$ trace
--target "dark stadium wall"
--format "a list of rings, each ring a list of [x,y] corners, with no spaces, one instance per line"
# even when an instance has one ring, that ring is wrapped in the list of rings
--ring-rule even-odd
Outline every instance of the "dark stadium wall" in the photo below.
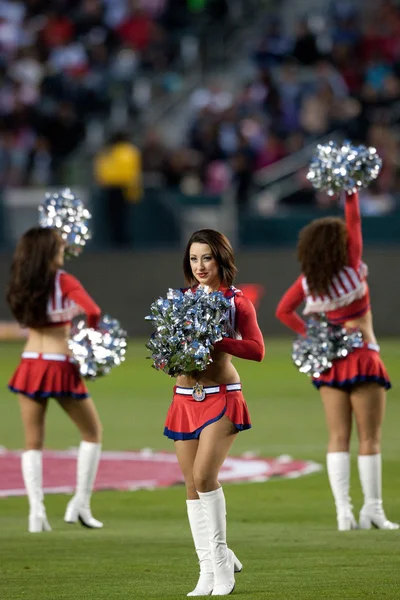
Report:
[[[184,284],[181,271],[182,253],[172,252],[120,253],[88,253],[67,263],[66,268],[80,279],[88,291],[100,305],[103,311],[119,319],[132,336],[147,336],[152,328],[145,320],[151,301],[167,292],[168,287],[179,287]],[[274,315],[276,306],[282,294],[298,274],[298,270],[293,251],[248,252],[238,253],[237,260],[239,272],[236,282],[239,288],[241,284],[259,284],[265,289],[258,311],[259,322],[265,337],[281,335],[289,332],[276,320]],[[369,278],[374,315],[375,330],[378,335],[400,335],[400,322],[398,311],[400,292],[400,279],[399,275],[400,249],[370,249],[365,251],[365,259],[368,264],[370,273]],[[4,297],[11,255],[2,253],[0,257],[0,321],[11,319]]]

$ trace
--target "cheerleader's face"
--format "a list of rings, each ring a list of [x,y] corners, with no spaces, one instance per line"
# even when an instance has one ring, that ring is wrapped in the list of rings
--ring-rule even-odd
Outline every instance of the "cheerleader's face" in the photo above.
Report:
[[[212,290],[217,290],[220,285],[219,267],[217,262],[214,257],[208,244],[200,243],[196,243],[191,244],[190,253],[190,262],[194,278],[201,284],[204,286],[209,286]]]

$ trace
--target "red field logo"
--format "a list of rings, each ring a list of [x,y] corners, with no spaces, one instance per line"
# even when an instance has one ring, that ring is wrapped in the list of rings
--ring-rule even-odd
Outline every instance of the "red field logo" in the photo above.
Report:
[[[95,490],[128,490],[151,489],[184,483],[175,455],[167,452],[154,452],[148,449],[136,452],[121,452],[103,451],[95,486]],[[286,456],[271,458],[243,457],[228,457],[223,465],[219,479],[223,482],[263,482],[275,477],[294,478],[323,470],[321,465],[311,461],[296,460]],[[77,448],[65,451],[57,451],[45,450],[43,454],[44,493],[73,493],[75,484]],[[26,495],[20,468],[21,452],[1,449],[0,454],[0,497]]]

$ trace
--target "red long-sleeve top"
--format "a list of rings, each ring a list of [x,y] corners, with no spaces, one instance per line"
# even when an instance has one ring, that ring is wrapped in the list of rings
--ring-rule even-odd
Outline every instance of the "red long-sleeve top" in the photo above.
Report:
[[[264,340],[260,329],[257,320],[256,312],[254,306],[249,299],[244,296],[239,291],[235,291],[234,299],[235,317],[234,329],[240,334],[242,339],[226,338],[214,344],[214,348],[219,351],[228,353],[236,357],[260,362],[264,359],[265,351]],[[223,290],[227,296],[226,290]]]
[[[61,325],[70,323],[72,318],[80,314],[85,313],[88,327],[96,328],[101,315],[101,310],[84,288],[76,277],[59,269],[56,274],[54,288],[52,296],[49,300],[47,310],[50,325]]]
[[[345,199],[345,216],[348,239],[348,266],[344,271],[344,278],[347,283],[351,282],[350,275],[357,284],[363,279],[361,272],[366,269],[361,260],[363,245],[358,195],[357,193],[348,193]],[[312,298],[310,293],[307,297],[305,278],[301,274],[286,292],[279,303],[276,312],[276,317],[294,331],[301,335],[306,335],[306,323],[295,311],[308,298]],[[362,296],[332,310],[327,310],[326,315],[329,321],[336,323],[341,323],[350,319],[360,317],[370,309],[369,292],[366,284]],[[340,305],[340,296],[346,295],[347,289],[342,288],[343,281],[338,273],[340,281],[333,284],[335,289],[325,296]],[[346,293],[341,294],[340,289]]]

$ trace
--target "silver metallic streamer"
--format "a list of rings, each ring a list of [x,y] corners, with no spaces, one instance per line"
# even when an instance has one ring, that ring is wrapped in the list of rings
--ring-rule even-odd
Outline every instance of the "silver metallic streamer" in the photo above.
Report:
[[[72,193],[68,187],[58,192],[46,194],[44,202],[38,206],[39,216],[39,225],[42,227],[47,227],[56,229],[60,232],[61,236],[66,242],[66,257],[78,256],[82,251],[87,242],[91,237],[91,233],[87,224],[91,218],[91,214],[80,199]]]
[[[293,342],[292,359],[299,371],[315,378],[319,377],[321,373],[331,368],[334,360],[346,357],[350,353],[356,348],[362,346],[362,334],[357,330],[349,332],[339,325],[335,325],[328,322],[325,316],[322,314],[320,318],[310,318],[307,323],[307,333],[306,337],[300,336]]]
[[[317,146],[316,156],[312,159],[307,177],[317,190],[325,190],[331,196],[338,194],[343,190],[347,192],[354,192],[361,188],[366,187],[378,176],[382,166],[382,161],[375,148],[362,145],[354,146],[349,141],[345,141],[341,144],[331,141],[326,144]]]
[[[108,374],[112,368],[121,364],[125,359],[127,344],[127,333],[121,326],[118,320],[112,318],[105,314],[101,319],[96,329],[86,327],[86,322],[83,320],[77,323],[72,332],[69,342],[69,346],[74,358],[79,365],[80,374],[86,379],[95,379]]]
[[[172,377],[197,371],[203,371],[212,362],[211,353],[213,344],[227,335],[229,310],[231,306],[230,300],[224,297],[221,292],[209,292],[206,287],[199,286],[194,290],[183,292],[179,290],[169,289],[166,298],[160,298],[153,303],[150,308],[151,314],[144,319],[152,322],[155,330],[146,346],[150,350],[153,368],[164,372]]]

